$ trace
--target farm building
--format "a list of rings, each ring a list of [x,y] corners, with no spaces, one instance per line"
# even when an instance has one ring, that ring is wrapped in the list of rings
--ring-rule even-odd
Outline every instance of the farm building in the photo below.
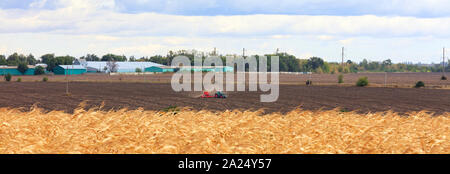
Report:
[[[160,66],[164,66],[163,65],[151,62],[115,62],[117,66],[117,72],[120,73],[132,73],[136,72],[137,67],[143,71],[144,71],[145,68],[156,66],[156,67]],[[78,59],[74,61],[74,65],[80,65],[86,68],[88,73],[101,72],[109,72],[107,64],[109,62],[105,61],[86,61],[83,59]]]
[[[24,71],[26,72],[22,74],[17,68],[17,66],[0,66],[0,75],[4,75],[8,74],[15,75],[34,75],[35,69],[36,66],[28,65],[28,67],[27,71]]]
[[[145,68],[145,72],[175,72],[179,70],[179,68],[178,67],[168,66],[151,66],[153,67],[149,67]]]
[[[151,67],[145,68],[145,72],[167,72],[186,71],[205,72],[233,72],[234,70],[234,68],[233,67],[223,66],[197,66],[185,67],[165,66],[155,66]]]
[[[87,72],[85,67],[84,67],[80,65],[59,65],[53,69],[54,74],[57,75],[78,75],[83,74]]]

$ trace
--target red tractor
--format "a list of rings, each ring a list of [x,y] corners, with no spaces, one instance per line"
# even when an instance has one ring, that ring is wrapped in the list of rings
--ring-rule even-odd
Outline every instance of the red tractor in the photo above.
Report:
[[[201,97],[202,98],[227,98],[227,97],[224,93],[217,91],[219,92],[217,92],[213,95],[212,95],[208,92],[205,91]]]

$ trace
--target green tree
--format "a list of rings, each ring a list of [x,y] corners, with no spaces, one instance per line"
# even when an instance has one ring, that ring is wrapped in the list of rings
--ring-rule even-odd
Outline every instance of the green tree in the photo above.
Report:
[[[320,67],[321,67],[325,64],[324,63],[323,59],[322,59],[318,57],[310,57],[312,58],[308,59],[307,64],[307,66],[310,71],[314,71]]]
[[[42,56],[41,55],[41,59],[43,63],[47,64],[47,70],[49,71],[53,71],[54,68],[59,65],[72,65],[74,60],[75,60],[75,57],[69,56],[70,55],[62,56],[55,57],[54,54],[46,54]]]
[[[40,75],[45,74],[45,69],[41,66],[37,66],[36,68],[35,66],[35,70],[34,74],[36,75]]]
[[[56,61],[56,64],[59,65],[72,65],[74,60],[75,60],[75,57],[74,57],[67,55],[65,56],[61,56],[55,57]]]
[[[7,61],[4,55],[0,55],[0,65],[7,65]]]
[[[150,57],[150,59],[145,60],[148,61],[160,64],[167,65],[168,65],[168,61],[167,57],[164,57],[160,55],[158,55]]]
[[[23,74],[28,70],[28,66],[26,62],[20,62],[18,65],[17,70]]]
[[[80,59],[85,59],[87,61],[100,61],[100,58],[94,54],[88,54],[85,56],[80,57]]]
[[[26,61],[28,65],[34,65],[38,62],[37,61],[32,54],[30,54],[26,57]]]
[[[120,62],[127,61],[127,60],[126,56],[122,55],[123,56],[112,54],[107,54],[103,56],[102,57],[101,61],[118,61]]]
[[[368,70],[368,66],[369,68],[368,64],[368,60],[367,59],[363,59],[362,63],[361,61],[360,63],[360,67],[362,67],[362,70]]]
[[[47,69],[48,71],[52,71],[55,66],[56,68],[57,64],[55,63],[57,63],[55,59],[55,55],[53,54],[46,54],[42,56],[41,57],[42,64],[43,63],[47,64]]]
[[[8,56],[7,61],[7,65],[12,66],[16,66],[21,62],[26,62],[26,58],[23,54],[13,53],[12,55]]]
[[[136,67],[135,72],[140,73],[142,72],[142,69],[141,68],[137,68]]]

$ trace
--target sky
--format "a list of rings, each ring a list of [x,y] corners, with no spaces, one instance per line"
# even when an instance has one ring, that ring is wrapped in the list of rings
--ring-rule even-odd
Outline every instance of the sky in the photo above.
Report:
[[[375,61],[390,59],[396,62],[418,62],[427,63],[442,61],[442,48],[446,46],[450,48],[450,3],[446,0],[287,0],[117,0],[0,0],[0,54],[7,55],[16,52],[26,54],[31,53],[37,57],[47,53],[54,53],[58,55],[70,55],[78,57],[88,54],[102,55],[109,53],[139,57],[159,54],[164,55],[170,50],[191,49],[210,52],[216,47],[220,54],[242,54],[242,48],[246,49],[248,54],[260,54],[274,53],[278,47],[281,52],[286,52],[300,58],[321,57],[328,61],[341,61],[341,48],[345,46],[345,58],[355,61],[360,61],[364,58]]]

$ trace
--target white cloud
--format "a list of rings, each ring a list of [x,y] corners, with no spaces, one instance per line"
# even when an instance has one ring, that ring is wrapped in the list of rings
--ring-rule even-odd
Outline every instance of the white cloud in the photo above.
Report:
[[[53,10],[37,8],[45,5],[46,1],[36,1],[35,9],[28,10],[8,9],[0,9],[0,20],[3,24],[0,28],[0,43],[8,43],[8,47],[0,47],[0,54],[10,54],[15,51],[23,51],[27,53],[42,54],[53,52],[62,55],[70,54],[76,56],[80,56],[87,53],[94,53],[100,55],[110,52],[118,54],[141,56],[148,56],[156,54],[166,54],[168,50],[187,49],[195,49],[205,51],[210,51],[215,47],[222,53],[241,54],[243,46],[252,54],[273,53],[278,47],[302,58],[317,56],[332,60],[339,56],[339,50],[342,45],[351,50],[362,50],[350,52],[349,56],[357,59],[364,57],[377,59],[381,57],[394,56],[416,56],[415,60],[420,60],[428,55],[436,57],[434,50],[448,43],[450,39],[450,17],[434,18],[425,18],[390,16],[376,16],[372,15],[358,16],[318,16],[296,15],[247,15],[225,16],[187,16],[152,13],[141,13],[133,14],[116,12],[117,4],[112,0],[63,0],[58,3],[59,8]],[[402,51],[411,48],[415,51]]]
[[[37,0],[33,1],[33,2],[29,4],[29,7],[34,8],[43,8],[47,2],[47,0]]]
[[[128,46],[115,48],[110,52],[117,54],[122,54],[133,55],[137,54],[142,55],[154,55],[160,51],[161,50],[165,48],[166,47],[160,44],[148,44],[146,45],[142,45]]]
[[[289,38],[292,36],[288,35],[272,35],[271,38],[276,39],[282,39]]]
[[[33,11],[17,10],[0,10],[0,20],[4,24],[0,31],[2,33],[42,32],[64,34],[97,34],[137,36],[237,36],[267,36],[275,38],[286,37],[290,35],[319,35],[319,39],[326,39],[331,36],[361,36],[384,37],[402,37],[419,36],[450,37],[450,18],[381,17],[377,16],[350,16],[346,17],[336,16],[316,16],[270,15],[222,16],[190,16],[168,15],[152,13],[126,14],[104,9],[101,7],[114,8],[113,1],[91,4],[84,1],[71,1],[65,3],[74,4],[69,7],[55,10],[37,10]]]
[[[320,35],[316,37],[320,40],[331,40],[335,38],[333,36],[325,35]]]
[[[345,39],[339,40],[339,43],[343,45],[347,45],[352,43],[354,39],[352,38],[347,38],[349,39]]]

